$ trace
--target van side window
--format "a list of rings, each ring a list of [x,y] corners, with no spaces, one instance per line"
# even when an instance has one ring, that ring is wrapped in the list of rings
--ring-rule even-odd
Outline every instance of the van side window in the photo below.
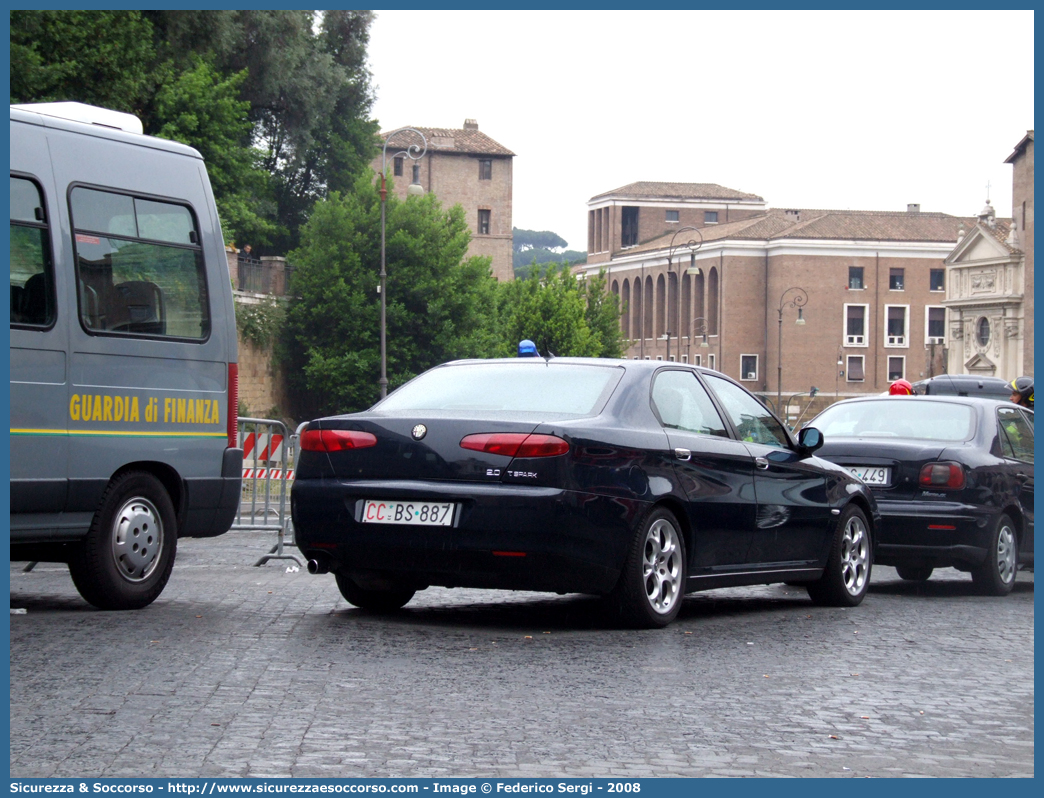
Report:
[[[10,321],[11,325],[50,326],[55,320],[54,280],[48,229],[42,196],[39,186],[29,179],[11,176],[10,181],[10,296],[11,302]]]
[[[84,329],[91,331],[189,339],[206,339],[210,331],[209,304],[200,239],[191,209],[183,205],[76,186],[70,194],[77,269],[79,312]]]

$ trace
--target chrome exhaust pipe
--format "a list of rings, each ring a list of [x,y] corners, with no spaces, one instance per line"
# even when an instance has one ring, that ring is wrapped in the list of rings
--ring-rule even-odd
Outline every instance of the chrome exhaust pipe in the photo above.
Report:
[[[325,557],[320,559],[309,559],[307,562],[307,569],[310,574],[324,574],[329,573],[330,569],[329,562]]]

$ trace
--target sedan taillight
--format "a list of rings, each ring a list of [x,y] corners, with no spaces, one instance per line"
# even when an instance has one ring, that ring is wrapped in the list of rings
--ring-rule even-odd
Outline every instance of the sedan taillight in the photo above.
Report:
[[[965,481],[964,469],[958,462],[937,462],[927,464],[922,467],[919,476],[919,486],[927,488],[936,488],[959,489],[964,487]]]
[[[377,439],[373,434],[365,432],[352,430],[309,430],[302,433],[300,440],[301,449],[307,451],[314,451],[331,452],[372,447],[376,445]]]
[[[482,433],[465,436],[460,443],[461,448],[512,457],[533,458],[562,455],[569,451],[569,444],[564,440],[556,436],[540,434],[510,433]]]

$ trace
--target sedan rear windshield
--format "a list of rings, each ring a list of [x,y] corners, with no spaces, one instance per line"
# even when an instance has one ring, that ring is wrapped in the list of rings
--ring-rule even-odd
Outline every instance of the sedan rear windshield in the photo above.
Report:
[[[623,375],[622,368],[571,364],[561,364],[529,361],[500,363],[473,363],[436,368],[421,375],[392,393],[373,409],[385,412],[412,411],[445,411],[455,415],[483,412],[522,414],[537,414],[543,417],[573,417],[594,415],[600,411]]]
[[[821,431],[828,441],[833,437],[903,438],[948,442],[968,441],[974,434],[974,414],[972,406],[899,397],[888,400],[844,402],[831,406],[816,418],[813,425]]]

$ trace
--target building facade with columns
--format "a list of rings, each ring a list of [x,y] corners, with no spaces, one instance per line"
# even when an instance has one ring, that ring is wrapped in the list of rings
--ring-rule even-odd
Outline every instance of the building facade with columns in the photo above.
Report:
[[[513,152],[480,131],[476,120],[468,119],[461,130],[410,126],[424,135],[428,149],[417,163],[402,153],[412,144],[420,145],[419,138],[405,130],[389,141],[386,137],[393,131],[382,132],[381,137],[387,142],[388,180],[393,182],[395,195],[404,200],[414,175],[412,167],[417,166],[417,179],[425,191],[435,194],[445,209],[457,204],[462,206],[471,236],[468,255],[489,256],[492,260],[491,270],[498,280],[513,280],[512,220]],[[376,173],[381,172],[384,156],[382,152],[371,165]]]
[[[1033,133],[1031,129],[1005,162],[1013,164],[1013,219],[997,219],[988,199],[978,218],[946,259],[947,279],[946,307],[949,315],[948,373],[997,376],[1009,381],[1023,375],[1033,375],[1033,301]]]
[[[624,310],[620,325],[628,342],[627,357],[683,361],[720,370],[768,399],[816,389],[841,397],[884,392],[895,378],[912,381],[944,372],[947,322],[945,262],[963,226],[966,230],[976,220],[922,211],[916,204],[897,212],[765,208],[761,197],[722,189],[744,204],[708,224],[698,204],[690,203],[692,225],[681,224],[683,204],[678,203],[678,223],[664,231],[651,226],[648,240],[625,238],[626,204],[612,206],[602,242],[609,241],[608,257],[592,258],[577,270],[591,276],[603,269]],[[639,206],[638,219],[651,208],[669,222],[671,197],[662,197],[662,204]],[[605,194],[591,199],[592,211],[604,206]],[[705,184],[694,184],[689,194],[706,194]],[[588,244],[597,248],[597,236]]]

